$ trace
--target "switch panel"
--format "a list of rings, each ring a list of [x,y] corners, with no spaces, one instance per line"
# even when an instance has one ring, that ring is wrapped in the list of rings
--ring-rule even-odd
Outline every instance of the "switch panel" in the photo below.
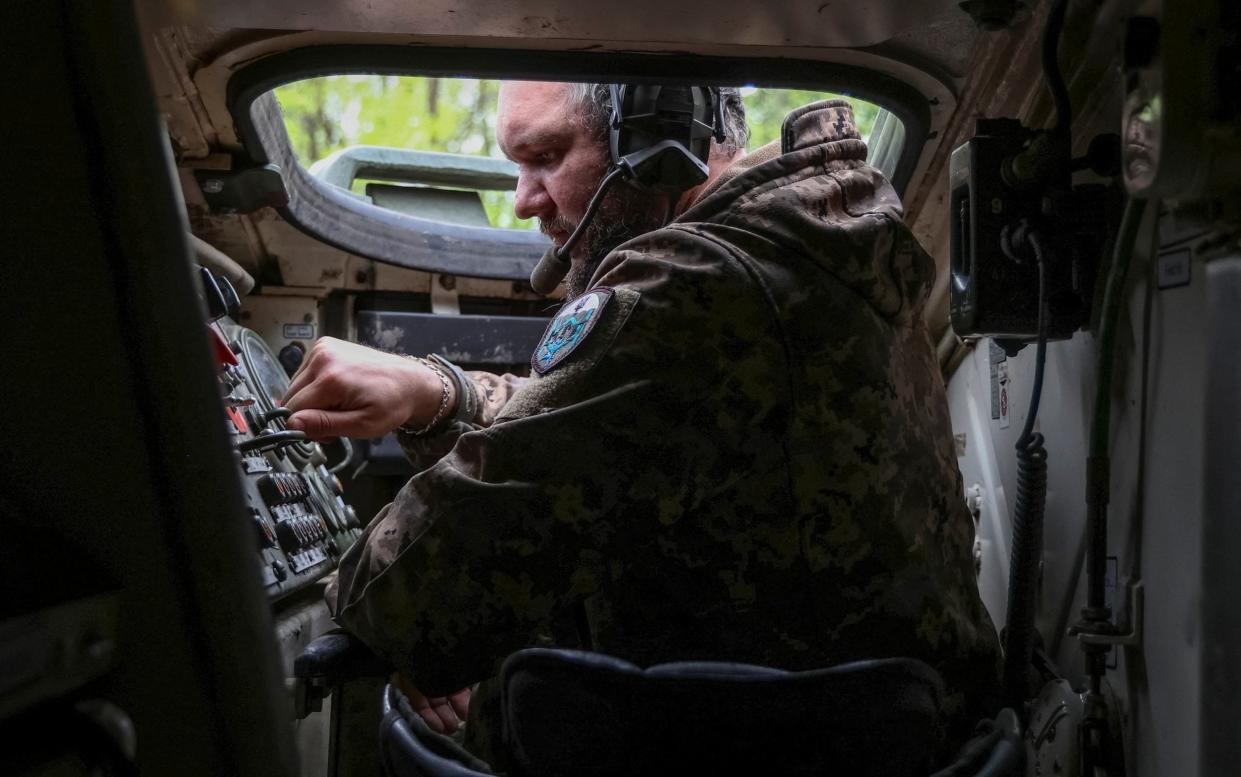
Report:
[[[344,502],[339,480],[325,467],[326,457],[320,446],[307,440],[290,438],[283,445],[244,452],[238,456],[238,469],[247,502],[247,518],[254,527],[256,556],[260,574],[270,598],[276,600],[312,584],[334,569],[341,556],[363,531],[353,510]],[[226,418],[222,419],[235,447],[263,433],[288,432],[279,411],[281,399],[288,386],[288,378],[279,361],[257,334],[226,319],[212,325],[214,339],[225,344],[236,359],[221,361],[220,382]]]

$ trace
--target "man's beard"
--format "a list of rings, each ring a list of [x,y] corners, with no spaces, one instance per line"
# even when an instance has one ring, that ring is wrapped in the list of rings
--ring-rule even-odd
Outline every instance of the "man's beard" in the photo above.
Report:
[[[666,225],[669,214],[669,202],[667,197],[655,192],[637,189],[626,182],[620,182],[612,187],[605,197],[593,219],[571,252],[572,265],[565,279],[567,298],[572,299],[586,292],[595,273],[604,258],[614,249],[627,241]],[[540,231],[549,235],[557,230],[570,235],[579,224],[561,215],[547,222],[540,221]]]

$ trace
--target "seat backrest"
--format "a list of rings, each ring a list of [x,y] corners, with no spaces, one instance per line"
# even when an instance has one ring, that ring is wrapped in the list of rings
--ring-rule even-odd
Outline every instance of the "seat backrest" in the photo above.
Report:
[[[931,773],[943,741],[942,682],[935,671],[918,660],[902,658],[857,662],[826,669],[792,672],[741,664],[702,662],[658,665],[645,670],[627,662],[599,654],[553,649],[526,649],[508,658],[502,670],[505,745],[513,772],[532,777],[567,777],[650,774],[759,775],[834,775],[898,777]]]
[[[64,770],[113,769],[112,759],[130,760],[141,775],[288,777],[298,772],[287,695],[270,610],[255,562],[255,531],[247,515],[231,441],[225,431],[219,379],[193,277],[184,206],[141,43],[156,33],[139,25],[134,2],[63,1],[6,3],[0,27],[0,52],[19,66],[3,122],[0,180],[5,182],[0,230],[3,347],[0,466],[0,569],[0,723],[30,724],[38,737],[0,731],[0,774],[27,774]],[[106,755],[80,731],[98,716],[94,726],[119,741]],[[101,701],[88,716],[77,703],[83,699]]]

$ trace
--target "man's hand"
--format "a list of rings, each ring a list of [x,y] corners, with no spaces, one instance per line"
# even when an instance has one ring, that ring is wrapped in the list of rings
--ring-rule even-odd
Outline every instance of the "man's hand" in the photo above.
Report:
[[[433,731],[442,734],[453,734],[463,725],[467,717],[471,691],[468,687],[449,696],[429,699],[422,694],[404,674],[394,672],[390,681],[405,695],[414,711],[418,713]]]
[[[443,386],[436,372],[418,361],[325,336],[317,341],[294,377],[282,404],[294,412],[287,423],[289,429],[304,431],[311,439],[318,440],[341,436],[360,438],[380,437],[406,422],[422,427],[434,417],[442,398]],[[452,413],[456,397],[450,393],[448,415]]]

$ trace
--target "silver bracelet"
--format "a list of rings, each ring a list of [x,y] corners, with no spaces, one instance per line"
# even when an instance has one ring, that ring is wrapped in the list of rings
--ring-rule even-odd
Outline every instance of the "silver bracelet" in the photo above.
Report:
[[[451,417],[454,421],[471,423],[475,420],[479,407],[482,402],[475,385],[460,368],[437,354],[428,354],[427,359],[445,371],[453,383],[456,390],[457,399],[455,412]]]
[[[440,402],[436,412],[430,421],[422,428],[413,428],[408,423],[404,423],[397,427],[397,431],[414,436],[424,435],[441,422],[446,414],[451,395],[450,380],[445,371],[436,364],[422,357],[410,355],[405,356],[416,361],[432,370],[438,377],[441,383],[442,390]]]

